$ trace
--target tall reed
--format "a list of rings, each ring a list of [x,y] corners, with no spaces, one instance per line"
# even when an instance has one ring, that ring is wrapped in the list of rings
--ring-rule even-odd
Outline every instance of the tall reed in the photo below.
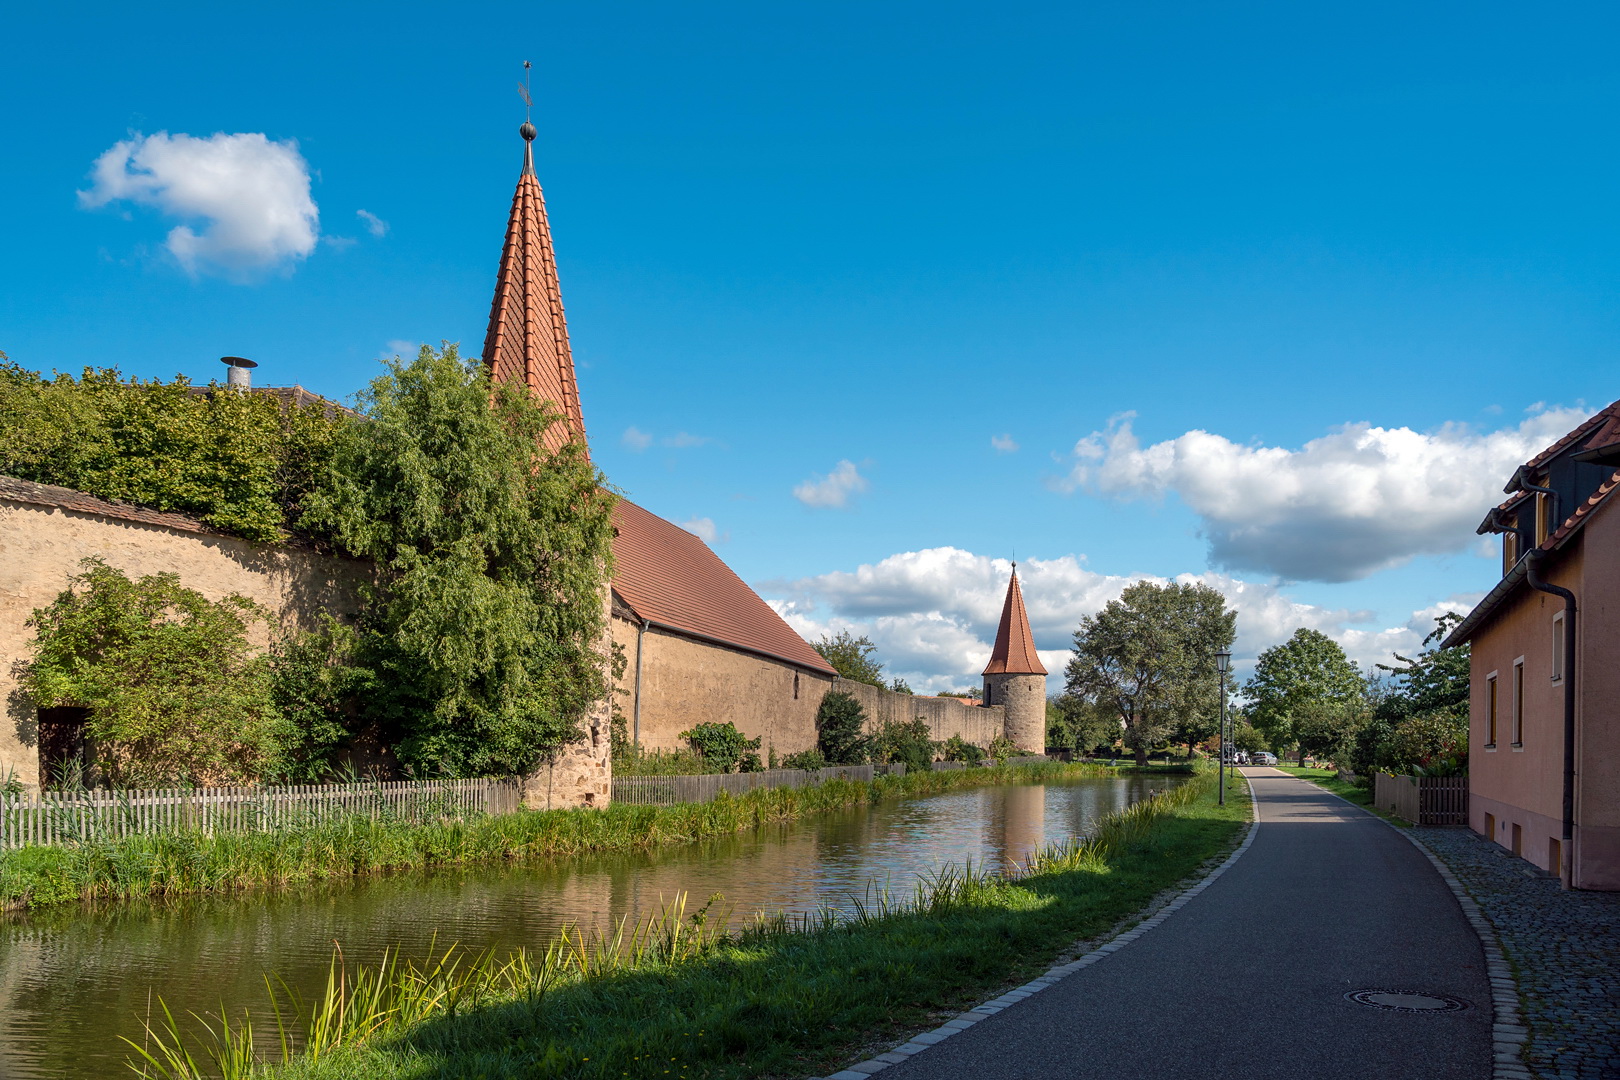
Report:
[[[812,945],[816,937],[917,916],[938,919],[1007,902],[1019,887],[1055,875],[1102,872],[1118,857],[1150,841],[1158,825],[1212,792],[1215,778],[1206,774],[1103,817],[1089,836],[1046,847],[1022,865],[995,871],[949,864],[916,883],[908,896],[899,898],[875,883],[844,912],[830,907],[799,915],[759,914],[735,924],[728,909],[713,910],[718,895],[690,914],[684,893],[635,924],[623,919],[608,933],[566,927],[544,949],[520,949],[504,959],[452,945],[415,962],[388,952],[375,967],[347,964],[339,947],[333,955],[323,995],[308,1004],[284,984],[265,979],[271,1014],[275,1017],[274,1050],[259,1050],[250,1018],[230,1023],[224,1015],[193,1016],[189,1029],[160,1001],[128,1063],[140,1076],[165,1080],[247,1080],[407,1035],[425,1026],[482,1008],[519,1006],[526,1015],[539,1015],[557,991],[633,974],[660,973],[677,980],[683,968],[726,951],[746,957],[799,938]],[[599,1017],[601,1023],[635,1026],[635,1016]]]

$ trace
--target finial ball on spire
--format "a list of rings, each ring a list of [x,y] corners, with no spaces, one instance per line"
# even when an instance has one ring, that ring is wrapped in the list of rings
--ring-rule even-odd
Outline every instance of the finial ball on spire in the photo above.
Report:
[[[537,137],[537,130],[532,123],[525,121],[520,128],[520,134],[525,141],[531,142]]]

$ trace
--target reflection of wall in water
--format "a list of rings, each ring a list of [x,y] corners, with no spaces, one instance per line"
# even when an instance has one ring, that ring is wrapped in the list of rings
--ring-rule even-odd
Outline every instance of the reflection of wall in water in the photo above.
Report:
[[[993,833],[992,845],[996,850],[1002,866],[1009,867],[1022,865],[1044,845],[1046,789],[1043,784],[1002,788],[1003,796],[993,808],[991,817]]]

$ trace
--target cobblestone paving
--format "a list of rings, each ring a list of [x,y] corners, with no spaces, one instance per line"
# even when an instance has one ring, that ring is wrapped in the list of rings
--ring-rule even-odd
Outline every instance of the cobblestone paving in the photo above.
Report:
[[[1462,881],[1496,931],[1501,946],[1516,973],[1523,1017],[1532,1032],[1523,1057],[1533,1072],[1545,1080],[1613,1080],[1620,1077],[1620,894],[1562,890],[1556,880],[1468,829],[1417,828],[1411,831]]]

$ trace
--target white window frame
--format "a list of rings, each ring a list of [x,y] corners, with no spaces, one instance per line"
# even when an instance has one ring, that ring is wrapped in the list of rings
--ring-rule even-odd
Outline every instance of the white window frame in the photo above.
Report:
[[[1500,715],[1500,701],[1498,677],[1500,671],[1494,670],[1486,674],[1486,716],[1484,749],[1488,752],[1496,752]]]
[[[1565,641],[1564,636],[1567,632],[1567,627],[1565,621],[1566,611],[1560,610],[1554,614],[1553,619],[1551,680],[1556,683],[1561,683],[1564,676],[1565,648]]]
[[[1516,752],[1523,749],[1524,724],[1525,658],[1521,656],[1514,660],[1512,666],[1513,674],[1510,722],[1511,745]]]

